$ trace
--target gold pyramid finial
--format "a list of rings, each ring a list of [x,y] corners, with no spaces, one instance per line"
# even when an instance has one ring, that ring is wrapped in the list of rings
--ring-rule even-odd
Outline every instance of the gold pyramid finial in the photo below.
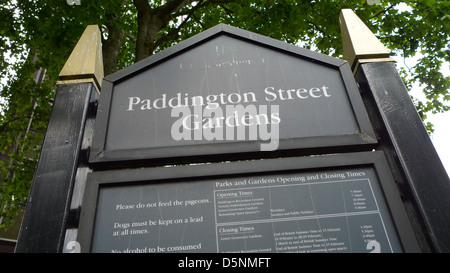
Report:
[[[393,61],[389,57],[390,52],[378,39],[357,15],[351,9],[342,9],[340,16],[340,24],[344,55],[344,59],[348,61],[353,70],[356,67],[357,63],[363,61]]]
[[[60,84],[65,84],[79,82],[93,81],[97,89],[100,90],[102,80],[104,76],[103,67],[103,62],[101,40],[101,33],[97,25],[89,25],[85,30],[62,69],[59,76],[62,81],[58,82]]]

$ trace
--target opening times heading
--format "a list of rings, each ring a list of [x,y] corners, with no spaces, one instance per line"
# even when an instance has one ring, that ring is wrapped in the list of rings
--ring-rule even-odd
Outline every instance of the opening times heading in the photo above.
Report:
[[[346,171],[344,172],[322,173],[318,174],[302,176],[295,175],[293,176],[280,176],[272,178],[265,178],[267,177],[259,178],[248,178],[240,180],[234,181],[224,181],[216,182],[215,185],[216,188],[223,188],[241,186],[263,185],[276,184],[286,184],[299,182],[302,183],[308,182],[317,183],[319,179],[324,180],[319,182],[328,182],[331,178],[331,180],[336,179],[343,180],[349,178],[355,178],[364,177],[366,174],[362,171],[356,172]]]

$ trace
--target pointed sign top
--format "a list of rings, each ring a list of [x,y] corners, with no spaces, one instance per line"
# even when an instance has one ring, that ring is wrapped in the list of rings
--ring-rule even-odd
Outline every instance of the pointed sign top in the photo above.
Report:
[[[65,64],[59,75],[60,79],[67,83],[67,81],[80,80],[93,80],[98,90],[100,90],[101,82],[104,76],[102,55],[101,38],[101,33],[97,25],[88,25]]]
[[[388,58],[390,53],[389,51],[378,39],[364,23],[351,9],[342,9],[340,16],[340,25],[343,44],[344,58],[348,61],[352,68],[354,68],[359,60],[364,59],[384,58]]]

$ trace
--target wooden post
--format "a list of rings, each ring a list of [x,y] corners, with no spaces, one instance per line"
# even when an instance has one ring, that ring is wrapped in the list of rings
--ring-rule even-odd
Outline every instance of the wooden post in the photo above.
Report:
[[[345,58],[354,70],[355,78],[360,87],[363,99],[380,144],[378,148],[384,151],[387,156],[397,183],[403,195],[402,197],[407,208],[423,251],[442,252],[450,252],[450,180],[443,166],[402,80],[398,73],[392,59],[388,58],[389,52],[352,10],[342,10],[340,19]]]
[[[103,71],[101,45],[101,34],[97,26],[88,26],[70,56],[60,74],[61,80],[58,84],[53,107],[33,181],[15,252],[62,252],[65,233],[70,213],[70,207],[75,178],[79,164],[88,159],[81,150],[85,129],[86,121],[92,113],[98,94],[103,76]]]

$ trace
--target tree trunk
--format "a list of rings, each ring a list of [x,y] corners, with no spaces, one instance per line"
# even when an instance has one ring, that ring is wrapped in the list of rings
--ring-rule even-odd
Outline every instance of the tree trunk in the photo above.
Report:
[[[108,21],[105,25],[108,30],[108,39],[103,41],[102,52],[103,50],[103,68],[105,76],[114,73],[117,69],[117,65],[119,58],[120,49],[122,45],[125,34],[125,31],[121,28],[115,23],[116,17],[114,14],[105,14]]]
[[[114,23],[106,25],[108,29],[108,39],[103,41],[102,52],[103,50],[103,55],[104,75],[106,76],[113,73],[117,70],[118,59],[121,47],[124,37],[124,30],[115,26],[114,27]]]
[[[151,28],[150,22],[151,10],[147,0],[134,0],[134,3],[138,11],[138,31],[136,43],[135,56],[135,60],[136,62],[141,60],[148,56],[146,48],[149,39],[148,34],[150,26]]]
[[[151,9],[147,0],[134,0],[133,2],[137,9],[138,13],[138,32],[136,44],[135,59],[136,62],[141,60],[153,54],[154,50],[158,47],[159,43],[158,40],[165,40],[165,37],[161,37],[158,35],[159,31],[168,25],[170,21],[176,17],[175,13],[194,1],[192,0],[177,0],[167,1],[167,3],[155,9]]]

